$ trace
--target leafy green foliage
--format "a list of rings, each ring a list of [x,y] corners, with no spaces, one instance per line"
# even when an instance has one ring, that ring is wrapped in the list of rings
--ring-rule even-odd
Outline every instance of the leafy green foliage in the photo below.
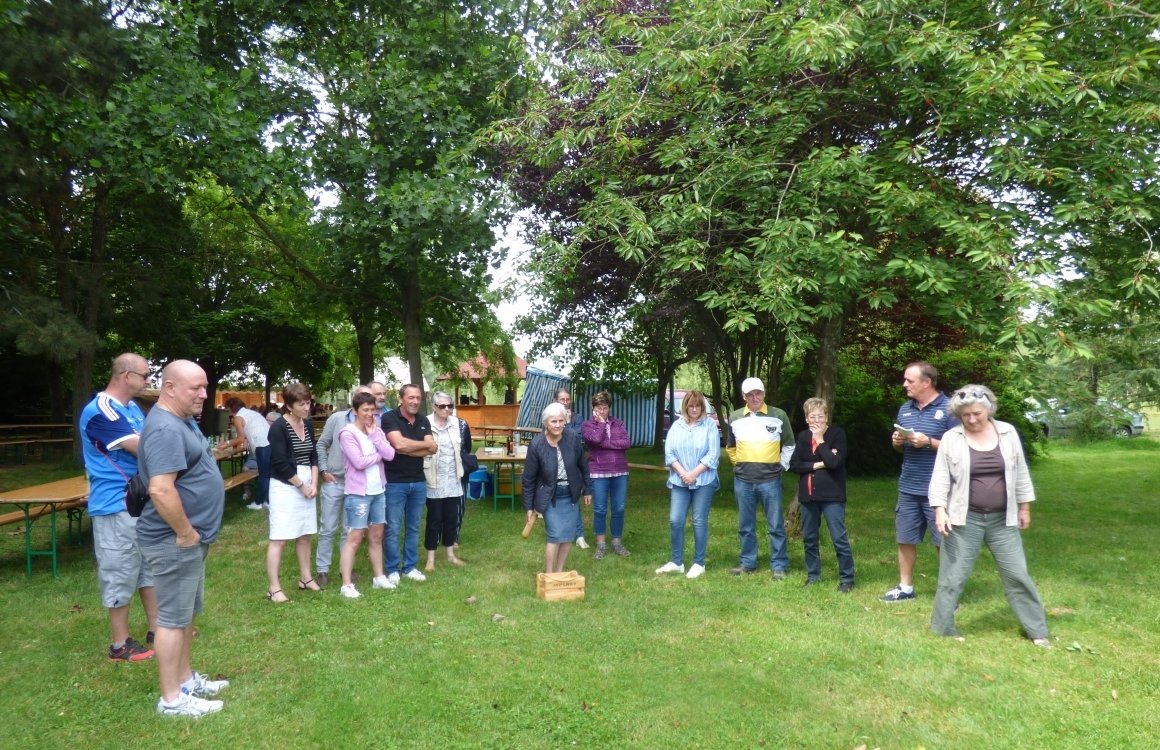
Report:
[[[776,381],[785,356],[782,341],[809,347],[820,340],[817,322],[858,312],[885,319],[907,307],[982,341],[1007,342],[1023,358],[1059,348],[1063,339],[1025,320],[1028,307],[1090,304],[1062,293],[1051,283],[1068,264],[1106,238],[1135,273],[1117,274],[1115,283],[1144,299],[1155,285],[1149,222],[1156,195],[1157,49],[1149,16],[1138,4],[1071,3],[1053,6],[950,4],[936,18],[914,3],[773,3],[751,2],[578,2],[549,37],[544,87],[535,91],[522,115],[492,130],[492,141],[511,151],[518,191],[544,212],[541,252],[575,268],[594,256],[614,254],[636,269],[643,294],[695,300],[706,312],[702,336],[718,347],[728,378],[757,373]],[[739,335],[753,328],[773,330],[761,368]]]

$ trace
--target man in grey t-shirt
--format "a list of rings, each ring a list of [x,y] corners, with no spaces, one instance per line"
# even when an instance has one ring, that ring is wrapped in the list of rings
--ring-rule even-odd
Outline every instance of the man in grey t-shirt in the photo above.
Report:
[[[202,411],[208,383],[204,370],[193,362],[178,359],[163,369],[160,398],[145,420],[138,448],[138,469],[148,483],[150,499],[136,525],[141,554],[153,570],[158,609],[155,649],[162,695],[156,707],[159,714],[198,717],[221,710],[222,701],[206,700],[229,685],[227,680],[213,680],[191,670],[189,655],[194,632],[193,617],[201,611],[207,551],[220,529],[224,507],[224,483],[218,468],[194,419]]]

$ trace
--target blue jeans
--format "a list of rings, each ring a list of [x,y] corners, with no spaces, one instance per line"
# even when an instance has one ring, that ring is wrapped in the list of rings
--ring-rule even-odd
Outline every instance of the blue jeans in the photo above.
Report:
[[[611,501],[611,536],[615,539],[621,539],[623,535],[624,517],[627,495],[627,483],[628,477],[627,474],[616,477],[592,478],[591,483],[593,502],[593,527],[595,535],[599,537],[605,534],[606,519]]]
[[[343,482],[324,482],[320,482],[320,491],[318,498],[320,520],[316,552],[315,568],[318,573],[328,573],[331,566],[334,546],[334,539],[341,526],[341,535],[339,545],[340,554],[346,539],[346,526],[340,523],[345,507],[345,495]]]
[[[418,546],[423,513],[426,503],[426,482],[413,482],[411,483],[389,483],[386,488],[387,522],[383,540],[385,571],[388,575],[393,572],[407,573],[414,569],[418,560]],[[400,567],[399,536],[405,520],[405,531],[403,559]]]
[[[271,461],[271,450],[270,446],[262,446],[264,447],[255,448],[253,453],[256,458],[257,469],[258,473],[255,502],[263,505],[268,504],[269,498],[269,489],[272,472]]]
[[[758,502],[763,506],[767,522],[771,548],[771,570],[776,571],[787,571],[789,567],[787,544],[782,505],[782,485],[780,476],[767,482],[755,483],[734,479],[734,491],[739,510],[740,566],[747,570],[756,570],[758,547],[756,532],[756,509]]]
[[[585,535],[584,528],[583,515],[582,511],[578,508],[577,516],[576,531],[575,538],[579,539]]]
[[[671,561],[677,565],[684,565],[684,552],[685,526],[690,504],[692,505],[694,541],[694,564],[704,566],[708,537],[708,516],[714,495],[719,487],[719,481],[714,480],[712,484],[693,488],[683,487],[670,487],[670,512],[669,517],[672,553]]]
[[[834,547],[838,563],[840,583],[854,583],[855,575],[854,562],[845,524],[844,510],[845,504],[841,502],[809,502],[800,504],[804,550],[804,561],[808,579],[818,579],[821,575],[821,566],[819,552],[819,540],[820,520],[824,515],[832,543]]]

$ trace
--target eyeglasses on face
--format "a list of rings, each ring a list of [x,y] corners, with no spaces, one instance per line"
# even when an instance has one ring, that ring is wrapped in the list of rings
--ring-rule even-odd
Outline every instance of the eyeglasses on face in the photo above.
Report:
[[[147,371],[143,373],[132,370],[127,370],[123,373],[129,374],[133,374],[138,376],[145,380],[151,379],[151,372]]]
[[[435,408],[440,409],[450,409],[454,406],[449,403],[442,403],[440,404],[435,404]]]

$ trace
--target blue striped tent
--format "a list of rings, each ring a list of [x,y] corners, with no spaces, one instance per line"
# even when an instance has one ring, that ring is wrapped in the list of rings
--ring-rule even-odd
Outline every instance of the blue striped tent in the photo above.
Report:
[[[575,387],[567,377],[528,366],[527,378],[516,426],[541,427],[541,412],[554,398],[556,392],[561,388],[568,388],[572,394],[574,412],[585,418],[589,416],[592,395],[602,390],[608,390],[613,396],[612,415],[622,420],[627,427],[633,446],[651,446],[656,425],[655,398],[654,393],[626,388],[622,384],[610,383],[582,384]]]

